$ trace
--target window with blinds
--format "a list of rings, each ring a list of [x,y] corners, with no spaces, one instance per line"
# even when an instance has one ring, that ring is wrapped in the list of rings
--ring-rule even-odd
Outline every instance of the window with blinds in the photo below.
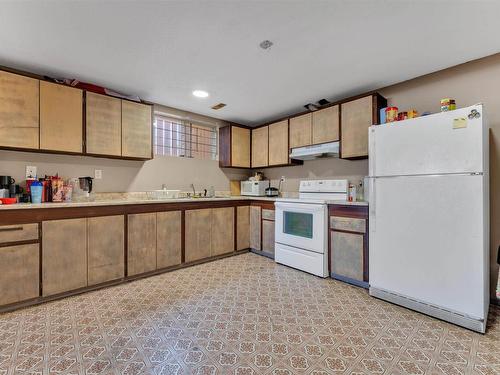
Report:
[[[197,124],[182,120],[159,115],[155,115],[154,122],[154,149],[155,155],[162,155],[217,160],[217,128],[209,126]]]

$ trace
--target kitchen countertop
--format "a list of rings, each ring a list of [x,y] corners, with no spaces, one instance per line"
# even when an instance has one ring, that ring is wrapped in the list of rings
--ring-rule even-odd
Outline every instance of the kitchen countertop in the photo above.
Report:
[[[92,207],[105,206],[126,205],[149,204],[182,203],[222,201],[244,200],[257,201],[269,201],[274,202],[278,198],[272,197],[235,196],[231,196],[229,197],[199,198],[186,198],[164,199],[115,199],[91,201],[69,202],[50,202],[37,204],[27,203],[23,203],[4,205],[0,205],[0,210],[34,209],[77,207]],[[353,202],[333,200],[325,202],[328,204],[345,205],[367,206],[369,202]]]

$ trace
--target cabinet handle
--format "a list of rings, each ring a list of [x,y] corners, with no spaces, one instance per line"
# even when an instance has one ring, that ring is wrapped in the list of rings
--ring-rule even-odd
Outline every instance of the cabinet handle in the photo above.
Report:
[[[0,232],[4,232],[15,231],[23,230],[23,227],[21,226],[19,227],[14,227],[4,228],[0,228]]]

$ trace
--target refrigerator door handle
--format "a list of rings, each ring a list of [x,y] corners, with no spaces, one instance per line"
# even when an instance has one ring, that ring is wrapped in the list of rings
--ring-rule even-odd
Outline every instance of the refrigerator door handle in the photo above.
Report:
[[[376,178],[372,178],[370,179],[369,188],[369,208],[370,214],[369,216],[370,220],[369,224],[370,226],[370,230],[374,232],[376,231],[376,202],[375,191],[376,193],[375,187],[377,179]]]
[[[369,176],[376,176],[375,169],[376,162],[375,141],[375,130],[372,125],[369,129],[369,160],[368,158],[369,166]]]

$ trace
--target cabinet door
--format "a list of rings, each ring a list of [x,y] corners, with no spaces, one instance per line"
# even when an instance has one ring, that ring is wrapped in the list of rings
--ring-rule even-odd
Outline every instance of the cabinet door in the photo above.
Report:
[[[258,128],[252,130],[252,168],[263,167],[268,166],[268,126]]]
[[[269,165],[279,165],[288,164],[289,160],[288,133],[288,120],[283,120],[283,121],[269,125]]]
[[[250,209],[250,247],[255,250],[261,250],[261,207],[257,206],[251,206]]]
[[[187,210],[185,213],[185,261],[190,262],[210,257],[211,255],[211,225],[212,209],[199,209],[197,210]]]
[[[250,248],[250,206],[242,206],[237,208],[237,232],[236,234],[237,238],[237,250],[241,250]]]
[[[211,238],[211,255],[214,256],[229,253],[234,251],[234,207],[226,207],[224,208],[216,208],[212,209]]]
[[[38,297],[39,295],[39,244],[30,244],[26,245],[10,246],[0,248],[0,305],[4,305]]]
[[[290,125],[289,129],[290,133],[290,148],[300,147],[305,146],[311,145],[312,141],[312,115],[313,114],[309,113],[304,115],[296,117],[290,119]]]
[[[9,147],[15,147],[37,149],[39,148],[39,81],[34,79],[2,71],[0,71],[0,146]]]
[[[359,281],[363,281],[364,273],[364,265],[363,261],[364,247],[364,235],[362,234],[343,232],[331,231],[331,269],[333,274]]]
[[[157,212],[157,269],[164,268],[180,264],[181,262],[181,251],[182,229],[182,215],[181,211],[172,211],[168,212]]]
[[[152,108],[148,105],[122,100],[122,156],[142,158],[152,158]]]
[[[86,92],[86,153],[95,154],[121,156],[121,100],[116,98],[89,92]]]
[[[141,214],[132,214],[128,215],[128,261],[127,259],[128,275],[130,276],[152,271],[156,269],[156,213],[145,213]]]
[[[80,153],[82,152],[83,124],[83,99],[82,90],[58,84],[40,81],[40,149]]]
[[[237,167],[250,168],[250,129],[243,128],[235,126],[231,126],[232,135],[231,140],[232,166]]]
[[[339,140],[339,106],[335,105],[312,113],[312,143],[315,144],[330,142]]]
[[[275,239],[275,221],[263,220],[262,223],[262,251],[274,257]]]
[[[113,280],[124,278],[124,215],[115,216],[93,217],[87,219],[88,247],[88,285],[93,285]]]
[[[369,96],[341,104],[341,158],[347,158],[364,157],[368,156],[368,128],[373,124],[373,97]]]
[[[87,219],[83,218],[72,219],[45,221],[42,224],[42,295],[47,296],[73,290],[87,286]]]

